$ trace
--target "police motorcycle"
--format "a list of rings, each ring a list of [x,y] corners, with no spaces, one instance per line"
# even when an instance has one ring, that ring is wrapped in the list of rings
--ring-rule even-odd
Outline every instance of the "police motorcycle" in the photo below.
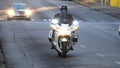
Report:
[[[50,27],[54,30],[49,32],[49,40],[52,45],[57,52],[58,54],[58,56],[60,56],[64,58],[65,58],[67,53],[70,51],[73,46],[73,44],[74,46],[77,41],[79,39],[74,35],[75,31],[79,29],[79,25],[77,21],[75,21],[77,20],[73,21],[73,25],[69,26],[69,24],[64,24],[58,25],[58,21],[59,22],[57,19],[53,19],[52,22],[51,26]],[[54,35],[53,32],[54,31]]]

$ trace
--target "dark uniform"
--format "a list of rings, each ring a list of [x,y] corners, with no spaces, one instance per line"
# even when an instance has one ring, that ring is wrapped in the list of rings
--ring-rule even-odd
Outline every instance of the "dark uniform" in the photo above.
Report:
[[[56,15],[55,13],[54,19],[58,19],[59,21],[58,25],[59,23],[59,25],[63,24],[67,24],[72,25],[73,19],[72,15],[70,14],[64,15],[66,16],[61,16],[60,12],[59,14],[58,12]]]

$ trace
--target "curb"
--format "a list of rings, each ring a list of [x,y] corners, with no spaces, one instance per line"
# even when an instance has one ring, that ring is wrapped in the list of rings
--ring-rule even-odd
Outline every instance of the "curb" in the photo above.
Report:
[[[94,10],[99,11],[112,16],[118,18],[120,18],[120,14],[116,13],[113,13],[104,11],[104,9],[102,10],[98,9],[94,9]],[[92,8],[91,7],[91,9],[92,9]]]

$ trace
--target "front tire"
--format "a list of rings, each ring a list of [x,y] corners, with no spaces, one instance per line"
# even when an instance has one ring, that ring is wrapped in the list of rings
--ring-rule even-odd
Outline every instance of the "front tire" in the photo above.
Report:
[[[64,42],[62,44],[62,57],[65,58],[66,57],[67,49],[67,44],[68,43]]]

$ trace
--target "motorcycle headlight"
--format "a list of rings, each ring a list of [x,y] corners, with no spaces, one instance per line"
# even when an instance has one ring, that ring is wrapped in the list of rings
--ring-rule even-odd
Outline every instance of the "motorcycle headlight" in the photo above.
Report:
[[[73,31],[80,29],[79,28],[79,26],[75,26],[73,29]]]
[[[73,23],[73,25],[79,25],[78,21],[76,20],[74,20]]]
[[[59,23],[59,20],[57,19],[52,19],[52,23],[55,24]]]
[[[16,12],[12,9],[11,9],[7,11],[7,14],[11,16],[13,16],[15,13]]]
[[[28,9],[26,10],[25,11],[25,15],[28,15],[26,16],[31,15],[32,15],[32,11]]]
[[[74,31],[79,29],[79,24],[77,20],[74,20],[73,23],[74,27],[72,28],[73,30]]]

